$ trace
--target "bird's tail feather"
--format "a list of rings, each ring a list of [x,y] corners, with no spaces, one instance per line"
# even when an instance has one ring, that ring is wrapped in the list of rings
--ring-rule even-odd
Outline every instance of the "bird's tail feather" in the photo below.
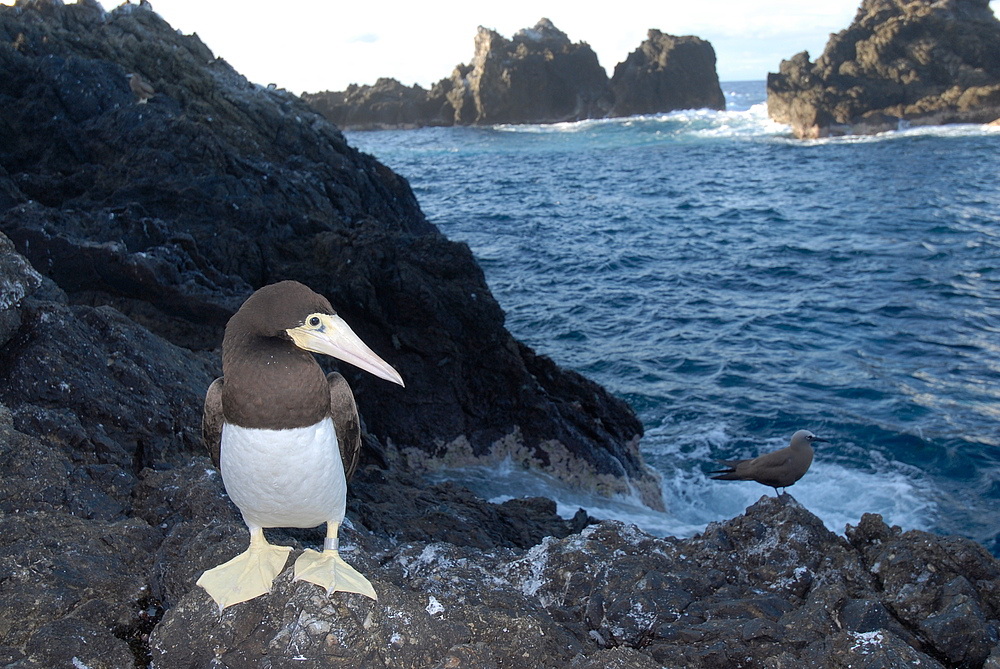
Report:
[[[717,480],[739,480],[739,478],[736,474],[736,468],[742,460],[718,460],[718,462],[726,468],[708,472],[711,474],[717,474],[717,476],[713,476],[710,478]]]

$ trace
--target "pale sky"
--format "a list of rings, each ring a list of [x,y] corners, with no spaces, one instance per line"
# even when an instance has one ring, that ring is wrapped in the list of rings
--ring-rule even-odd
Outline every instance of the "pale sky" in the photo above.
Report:
[[[450,74],[456,65],[472,60],[474,36],[479,25],[491,28],[508,38],[522,28],[531,27],[542,17],[548,18],[574,42],[589,42],[608,73],[644,40],[650,27],[675,35],[696,35],[711,42],[717,54],[717,70],[722,81],[762,80],[784,60],[805,49],[814,59],[822,52],[830,34],[849,27],[861,0],[699,0],[646,0],[602,1],[597,9],[586,9],[580,0],[507,0],[483,3],[428,0],[423,2],[391,0],[151,0],[154,10],[184,34],[197,33],[216,56],[224,58],[251,81],[261,84],[273,83],[294,93],[341,90],[351,83],[372,84],[380,77],[393,77],[408,85],[416,83],[426,88]],[[119,0],[100,0],[108,10],[118,5]]]

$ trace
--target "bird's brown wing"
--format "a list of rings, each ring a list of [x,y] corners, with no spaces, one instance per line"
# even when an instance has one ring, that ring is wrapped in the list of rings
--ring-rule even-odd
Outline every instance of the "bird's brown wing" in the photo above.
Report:
[[[331,414],[334,423],[341,454],[346,479],[349,481],[357,467],[361,449],[361,431],[360,420],[353,394],[345,378],[338,373],[334,372],[327,375],[330,390]]]
[[[218,468],[220,464],[221,438],[224,419],[222,401],[222,392],[224,380],[221,376],[211,384],[206,394],[203,413],[202,430],[203,442],[211,457],[213,464]]]
[[[792,452],[787,448],[762,455],[752,460],[752,469],[756,472],[760,473],[784,470],[788,467],[792,459]]]

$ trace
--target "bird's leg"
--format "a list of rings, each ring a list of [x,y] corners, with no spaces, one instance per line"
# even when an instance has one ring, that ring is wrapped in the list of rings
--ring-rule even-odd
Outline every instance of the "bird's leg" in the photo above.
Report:
[[[354,592],[377,600],[377,596],[370,582],[340,557],[338,534],[340,523],[329,521],[327,525],[327,533],[322,554],[307,548],[295,562],[295,580],[305,580],[325,588],[329,595],[335,591]]]
[[[196,583],[208,592],[219,606],[221,612],[227,607],[256,597],[270,591],[274,579],[280,572],[286,562],[290,547],[272,545],[268,543],[261,528],[250,526],[250,544],[246,552],[219,566],[204,572]]]

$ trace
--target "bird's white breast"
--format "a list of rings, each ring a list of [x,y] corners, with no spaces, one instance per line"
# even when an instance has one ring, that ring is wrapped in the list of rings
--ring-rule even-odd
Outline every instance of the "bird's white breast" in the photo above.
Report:
[[[248,525],[260,527],[312,527],[328,521],[341,522],[344,516],[346,501],[346,482],[333,420],[327,418],[310,427],[279,430],[244,428],[229,424],[223,425],[220,463],[224,483],[229,496],[240,509]]]

